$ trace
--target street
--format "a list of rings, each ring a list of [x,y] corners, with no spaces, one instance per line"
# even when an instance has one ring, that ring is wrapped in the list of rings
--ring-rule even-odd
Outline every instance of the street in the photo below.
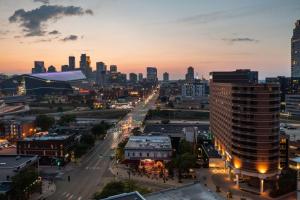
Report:
[[[69,171],[67,171],[62,175],[61,180],[55,180],[56,188],[55,193],[48,198],[54,200],[67,199],[72,200],[91,199],[92,195],[108,182],[106,178],[114,176],[108,171],[112,161],[110,157],[114,152],[113,148],[122,140],[124,135],[129,134],[130,129],[136,126],[140,126],[148,110],[154,107],[157,94],[153,93],[149,98],[145,100],[145,103],[142,101],[129,113],[113,128],[109,130],[106,139],[97,143],[93,150],[82,158],[81,162],[75,167]],[[68,180],[68,176],[70,176],[70,183]],[[122,133],[122,135],[118,134]]]

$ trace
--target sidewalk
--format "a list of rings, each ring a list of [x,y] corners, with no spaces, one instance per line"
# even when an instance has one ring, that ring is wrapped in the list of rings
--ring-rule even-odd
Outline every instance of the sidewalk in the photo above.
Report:
[[[51,182],[47,180],[43,180],[42,185],[42,194],[38,193],[34,193],[31,197],[32,200],[40,200],[45,199],[53,194],[56,190],[56,185],[53,183],[49,183]]]
[[[196,170],[198,179],[202,184],[206,186],[212,191],[216,191],[216,186],[219,186],[221,191],[220,193],[217,193],[225,199],[226,199],[227,193],[229,191],[231,191],[233,196],[232,200],[239,200],[242,198],[246,200],[259,200],[257,199],[264,200],[269,200],[273,198],[268,197],[267,194],[259,195],[250,193],[250,192],[243,191],[238,188],[237,187],[233,181],[229,180],[229,177],[227,173],[225,173],[224,169],[205,169],[201,168],[201,169]],[[246,187],[245,185],[242,186]],[[251,191],[250,188],[249,191]]]
[[[179,183],[177,177],[174,177],[174,179],[168,179],[164,182],[165,181],[161,178],[151,178],[144,175],[135,174],[131,173],[130,175],[130,179],[139,182],[156,184],[157,185],[162,185],[172,187],[176,187],[184,185],[195,182],[197,180],[192,179],[188,180],[186,179],[182,179],[182,183]],[[109,169],[111,172],[116,178],[117,179],[128,179],[129,177],[127,170],[127,168],[119,165],[113,165],[115,166],[111,166]]]

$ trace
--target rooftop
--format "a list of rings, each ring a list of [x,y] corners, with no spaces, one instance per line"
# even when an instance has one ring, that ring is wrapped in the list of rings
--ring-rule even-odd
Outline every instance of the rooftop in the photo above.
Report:
[[[142,198],[144,197],[140,195],[139,192],[138,192],[134,191],[136,192],[125,193],[121,193],[123,194],[116,195],[103,199],[104,200],[145,200],[145,198]]]
[[[33,156],[17,155],[0,155],[0,182],[6,181],[7,180],[7,176],[11,177],[19,170],[32,164],[36,162],[38,158],[37,156]]]
[[[31,76],[43,79],[57,81],[72,81],[86,79],[86,76],[79,70],[74,71],[58,72],[40,73],[30,74],[30,76]]]
[[[125,147],[125,149],[156,149],[171,150],[172,148],[171,141],[169,137],[167,136],[131,136]]]
[[[175,188],[165,190],[145,195],[145,198],[148,200],[199,200],[220,200],[224,199],[222,198],[215,193],[204,187],[202,184],[198,183],[193,183],[195,184],[190,184],[183,186]]]
[[[64,140],[70,137],[71,136],[73,135],[60,135],[53,133],[52,134],[42,135],[44,136],[39,136],[27,137],[22,140],[25,141],[41,141],[56,140]]]
[[[172,135],[182,135],[183,137],[183,130],[184,128],[193,127],[197,127],[198,131],[208,131],[209,127],[209,125],[203,124],[175,124],[171,123],[173,124],[148,124],[145,126],[144,133],[147,134],[154,133],[158,133]]]

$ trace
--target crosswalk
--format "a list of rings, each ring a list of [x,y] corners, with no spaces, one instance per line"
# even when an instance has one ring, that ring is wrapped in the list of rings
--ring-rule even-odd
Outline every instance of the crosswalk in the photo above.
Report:
[[[73,194],[66,192],[65,192],[61,194],[62,198],[62,199],[67,200],[82,200],[82,198],[83,197],[79,196],[78,197]]]

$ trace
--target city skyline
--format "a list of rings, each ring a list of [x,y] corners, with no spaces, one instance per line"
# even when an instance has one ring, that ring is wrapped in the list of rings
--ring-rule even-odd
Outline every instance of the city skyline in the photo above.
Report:
[[[91,66],[96,70],[96,62],[103,62],[109,65],[113,64],[117,65],[119,70],[128,74],[132,72],[141,72],[145,75],[146,67],[151,66],[157,67],[160,80],[164,72],[168,72],[173,79],[184,78],[187,66],[193,66],[197,75],[208,78],[209,71],[228,70],[233,70],[237,68],[249,68],[260,72],[260,79],[269,76],[285,75],[290,77],[291,59],[290,53],[292,32],[295,23],[299,18],[300,3],[295,0],[283,1],[238,1],[219,2],[217,5],[215,1],[191,1],[188,5],[178,1],[126,1],[84,1],[16,1],[0,1],[0,23],[3,28],[0,32],[0,41],[2,45],[0,52],[0,67],[2,72],[11,74],[18,73],[29,73],[35,60],[45,60],[45,67],[53,65],[58,69],[63,65],[68,63],[68,56],[76,56],[76,66],[79,66],[79,58],[81,53],[86,53],[91,56]],[[36,18],[37,14],[44,17]]]

